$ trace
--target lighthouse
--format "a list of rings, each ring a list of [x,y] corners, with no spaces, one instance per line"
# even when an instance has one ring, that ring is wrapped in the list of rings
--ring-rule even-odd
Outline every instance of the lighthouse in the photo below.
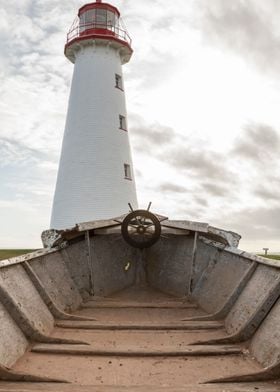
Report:
[[[106,219],[119,216],[128,212],[128,202],[137,208],[137,198],[129,138],[125,97],[125,92],[122,65],[128,63],[133,52],[131,45],[131,40],[121,21],[119,10],[112,5],[98,0],[80,8],[77,16],[67,36],[67,41],[65,47],[65,55],[74,65],[74,69],[63,141],[53,205],[51,221],[51,228],[62,229],[73,226],[77,223],[93,220]]]

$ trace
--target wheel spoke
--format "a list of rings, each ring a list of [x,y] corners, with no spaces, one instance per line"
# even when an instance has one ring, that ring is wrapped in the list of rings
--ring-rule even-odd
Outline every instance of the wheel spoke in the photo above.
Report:
[[[154,226],[154,223],[152,223],[145,226],[147,228]]]

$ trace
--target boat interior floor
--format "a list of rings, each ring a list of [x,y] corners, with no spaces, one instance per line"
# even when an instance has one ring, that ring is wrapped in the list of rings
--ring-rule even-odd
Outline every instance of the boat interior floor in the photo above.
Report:
[[[135,391],[214,392],[231,391],[248,392],[257,390],[274,392],[279,391],[279,385],[272,382],[262,383],[243,383],[212,384],[207,381],[244,373],[257,372],[261,370],[261,366],[249,355],[245,345],[192,345],[192,343],[226,336],[222,321],[182,321],[186,318],[206,314],[202,310],[185,298],[179,298],[164,294],[148,286],[129,288],[109,297],[92,297],[74,314],[84,318],[73,320],[57,320],[51,337],[80,341],[80,344],[52,344],[34,343],[13,367],[15,371],[65,380],[65,383],[22,383],[0,382],[0,391],[77,391],[86,392]]]

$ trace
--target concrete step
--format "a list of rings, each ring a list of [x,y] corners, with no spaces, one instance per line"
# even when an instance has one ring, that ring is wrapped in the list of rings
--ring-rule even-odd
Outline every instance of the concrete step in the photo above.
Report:
[[[235,374],[246,374],[260,371],[261,367],[255,362],[246,356],[233,354],[229,355],[169,356],[112,356],[72,355],[68,352],[58,354],[52,353],[28,352],[21,360],[17,362],[14,368],[15,371],[21,372],[58,379],[63,379],[76,385],[123,386],[131,387],[140,386],[147,386],[146,391],[157,386],[181,387],[190,384],[194,384],[199,385],[213,379],[231,376]]]
[[[75,315],[81,317],[89,319],[90,318],[95,320],[102,324],[112,323],[121,324],[155,323],[160,324],[167,324],[177,322],[181,324],[186,323],[182,320],[189,316],[197,316],[205,314],[203,311],[195,308],[173,307],[169,308],[163,307],[153,307],[149,308],[136,306],[128,307],[122,305],[117,307],[113,306],[106,307],[83,308],[75,312]]]
[[[93,317],[97,321],[57,320],[52,336],[83,340],[89,345],[51,344],[35,344],[13,367],[15,371],[57,379],[67,380],[68,383],[59,384],[49,383],[0,383],[0,392],[8,391],[21,392],[37,391],[46,392],[165,392],[254,392],[258,390],[265,392],[277,392],[280,384],[266,383],[210,385],[204,383],[210,380],[231,377],[235,374],[255,373],[262,370],[261,366],[245,354],[241,346],[233,345],[190,346],[191,342],[201,339],[223,337],[226,333],[222,322],[214,321],[182,321],[183,316],[205,314],[193,304],[183,299],[174,298],[149,290],[140,291],[136,289],[119,293],[113,298],[93,298],[74,314]]]
[[[222,323],[216,321],[198,322],[188,322],[158,323],[148,323],[140,322],[136,324],[132,322],[122,323],[105,323],[86,321],[74,321],[68,320],[64,321],[60,321],[56,320],[56,326],[60,328],[74,329],[97,330],[153,330],[157,331],[170,330],[191,330],[212,330],[223,329],[224,327]]]
[[[103,301],[89,301],[80,306],[85,309],[98,308],[129,308],[136,309],[140,308],[149,309],[156,309],[154,308],[161,309],[197,309],[198,307],[196,304],[173,301],[153,303],[145,302],[126,301],[122,301],[106,300],[107,301],[101,300]]]
[[[220,338],[226,336],[226,332],[220,329],[216,330],[198,330],[200,331],[168,330],[159,331],[147,330],[142,331],[140,330],[104,330],[89,330],[65,329],[56,327],[51,336],[54,337],[62,337],[66,339],[78,340],[86,342],[97,349],[109,349],[117,347],[122,349],[133,348],[144,348],[148,347],[157,349],[161,349],[166,346],[172,346],[174,350],[181,347],[185,347],[190,345],[198,339],[204,340]]]
[[[179,347],[175,349],[167,346],[157,349],[153,347],[139,348],[140,347],[121,349],[123,348],[97,349],[93,347],[81,345],[82,346],[73,345],[37,344],[32,348],[32,352],[38,353],[53,354],[79,355],[86,356],[107,356],[130,357],[158,357],[165,356],[163,357],[190,356],[206,356],[229,355],[237,355],[242,354],[242,348],[238,346],[230,346],[226,345],[216,346],[199,346]]]
[[[42,384],[36,383],[32,384],[22,383],[16,383],[0,382],[0,392],[29,392],[33,391],[38,392],[91,392],[258,392],[256,391],[265,392],[279,392],[280,384],[265,384],[261,383],[245,384],[232,384],[210,385],[196,385],[194,384],[175,387],[143,386],[134,386],[130,387],[124,386],[109,386],[89,385],[65,384],[61,384],[57,385],[53,384]]]

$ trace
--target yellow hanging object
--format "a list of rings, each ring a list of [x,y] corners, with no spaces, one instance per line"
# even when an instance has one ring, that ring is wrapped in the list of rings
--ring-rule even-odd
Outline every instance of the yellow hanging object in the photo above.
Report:
[[[130,269],[131,263],[129,262],[128,261],[124,268],[125,271],[128,271]]]

